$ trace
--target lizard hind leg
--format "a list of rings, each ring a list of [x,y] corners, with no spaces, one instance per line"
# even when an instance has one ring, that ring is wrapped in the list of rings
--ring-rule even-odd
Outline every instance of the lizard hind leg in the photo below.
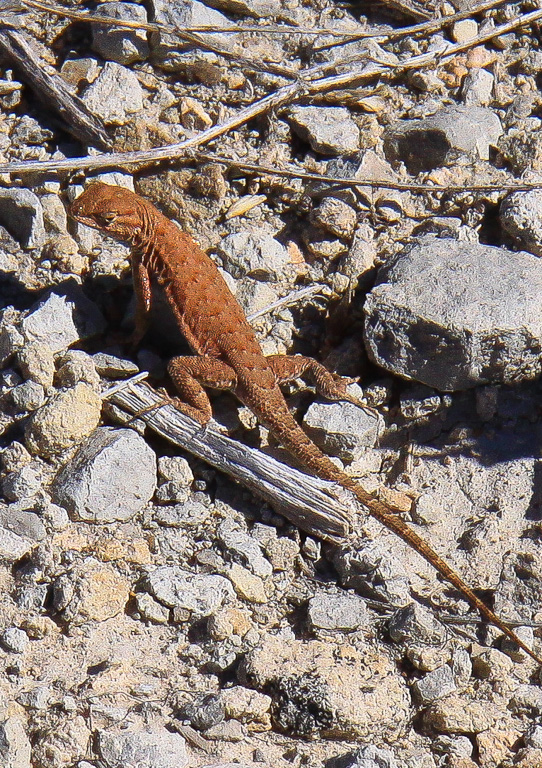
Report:
[[[363,402],[347,393],[346,389],[349,384],[357,382],[357,378],[342,377],[328,371],[323,365],[312,358],[300,355],[273,355],[266,358],[276,377],[278,385],[287,383],[297,378],[307,378],[313,383],[318,394],[332,401],[339,400],[351,402],[360,407],[366,407]]]
[[[212,417],[212,410],[210,400],[203,386],[220,389],[234,389],[237,382],[237,377],[234,370],[227,364],[217,359],[205,356],[179,356],[171,359],[167,369],[170,377],[181,397],[171,399],[178,409],[204,426]]]

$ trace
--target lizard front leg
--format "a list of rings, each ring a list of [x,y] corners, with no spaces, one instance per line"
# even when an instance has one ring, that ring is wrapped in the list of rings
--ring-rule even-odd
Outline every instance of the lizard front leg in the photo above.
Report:
[[[354,383],[357,379],[341,377],[328,371],[323,365],[312,358],[300,355],[273,355],[266,358],[276,377],[278,384],[284,384],[301,377],[306,377],[313,383],[318,394],[330,400],[341,400],[351,402],[356,405],[364,407],[362,402],[347,393],[346,388],[349,384]]]
[[[173,400],[176,407],[183,412],[203,425],[207,423],[212,417],[212,410],[209,398],[203,387],[209,387],[219,389],[235,389],[237,382],[236,372],[227,363],[207,356],[179,356],[171,359],[168,365],[168,373],[181,397]]]
[[[145,334],[148,328],[150,318],[151,300],[151,283],[149,273],[146,267],[134,257],[132,259],[132,273],[136,302],[134,324],[134,330],[130,337],[130,345],[133,349],[137,346]]]

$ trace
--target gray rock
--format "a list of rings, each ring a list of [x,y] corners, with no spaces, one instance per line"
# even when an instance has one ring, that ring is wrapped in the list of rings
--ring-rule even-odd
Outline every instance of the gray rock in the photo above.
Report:
[[[54,354],[49,345],[44,341],[29,342],[18,352],[17,357],[18,366],[25,379],[29,380],[46,389],[52,386],[55,372]]]
[[[27,340],[47,343],[53,353],[58,353],[79,340],[88,338],[103,331],[105,327],[105,321],[96,305],[83,294],[81,287],[75,284],[67,285],[63,294],[52,292],[40,301],[36,308],[32,309],[22,323],[22,330]]]
[[[416,174],[425,171],[429,171],[444,165],[450,165],[463,157],[474,159],[488,160],[490,147],[496,145],[502,133],[502,126],[496,113],[484,107],[464,106],[455,106],[441,109],[429,117],[419,120],[407,120],[393,126],[387,133],[384,140],[384,148],[387,158],[394,162],[404,162],[409,172]]]
[[[512,237],[517,245],[524,247],[530,252],[538,256],[542,256],[542,189],[515,192],[505,196],[500,209],[500,220],[503,227]]]
[[[152,0],[153,17],[156,22],[173,25],[180,28],[199,26],[209,26],[214,27],[218,30],[232,26],[232,22],[221,13],[205,5],[197,0],[178,0],[174,3],[167,0]],[[163,33],[151,34],[150,41],[152,54],[154,59],[161,64],[165,64],[170,67],[175,65],[176,60],[182,57],[182,52],[192,46],[182,43],[177,36]],[[235,45],[235,35],[216,33],[205,37],[213,44],[229,50]]]
[[[348,594],[327,594],[321,593],[310,599],[308,605],[308,617],[311,625],[315,628],[344,631],[352,631],[368,625],[368,614],[365,602],[360,596]]]
[[[333,562],[339,574],[342,584],[349,588],[353,588],[365,596],[383,601],[392,605],[407,605],[410,601],[410,586],[407,574],[399,559],[393,556],[388,549],[378,542],[367,542],[358,546],[356,550],[338,549],[334,555]]]
[[[40,407],[44,403],[45,397],[44,389],[42,385],[30,380],[19,385],[11,391],[10,396],[12,402],[17,412],[28,412],[33,411]]]
[[[160,566],[147,576],[147,586],[151,594],[159,601],[170,608],[180,608],[190,612],[194,618],[200,618],[208,616],[216,612],[225,601],[234,599],[235,595],[229,580],[219,575],[209,574],[194,574],[177,566]]]
[[[44,526],[39,516],[34,512],[28,511],[28,503],[23,500],[19,503],[15,503],[5,506],[0,506],[0,525],[1,527],[14,533],[31,541],[41,541],[45,539],[47,534]]]
[[[10,652],[19,654],[25,651],[29,643],[29,639],[26,633],[21,629],[15,627],[11,627],[4,630],[0,635],[0,642],[4,649]]]
[[[127,768],[130,764],[140,768],[185,768],[188,764],[185,741],[180,734],[170,732],[163,727],[156,727],[152,729],[138,730],[131,729],[106,731],[101,729],[97,733],[97,753],[107,768]]]
[[[30,463],[32,458],[22,443],[13,440],[1,453],[1,458],[2,466],[5,472],[11,472],[15,470],[20,469],[26,464]]]
[[[391,639],[395,642],[420,643],[424,645],[441,645],[446,637],[445,629],[436,618],[432,612],[417,603],[411,602],[394,613],[389,622],[388,628]]]
[[[261,235],[244,232],[239,232],[228,235],[218,244],[217,249],[219,256],[223,259],[224,267],[234,278],[251,277],[256,280],[276,282],[289,277],[293,274],[293,266],[286,248],[270,235]]]
[[[353,237],[357,222],[357,214],[355,209],[351,205],[336,197],[329,196],[324,198],[317,208],[312,212],[311,221],[319,227],[337,237],[345,239]]]
[[[414,379],[440,390],[449,391],[464,389],[485,383],[508,383],[530,380],[539,375],[542,367],[542,318],[539,311],[539,298],[542,287],[542,265],[538,259],[524,252],[516,253],[485,245],[463,244],[453,240],[423,238],[407,248],[379,273],[379,282],[368,296],[365,305],[365,339],[369,354],[377,364],[402,377]]]
[[[393,754],[390,750],[379,748],[372,745],[367,745],[357,750],[345,760],[341,761],[341,768],[400,768]]]
[[[31,497],[35,495],[41,490],[43,477],[38,465],[28,464],[19,469],[9,473],[2,479],[2,491],[4,495],[8,500],[13,501]]]
[[[270,576],[272,572],[272,568],[271,564],[264,556],[259,542],[240,529],[232,520],[226,519],[219,525],[217,533],[218,540],[230,557],[235,561],[246,567],[255,574],[262,577]]]
[[[181,703],[179,708],[178,715],[181,719],[188,721],[191,726],[197,730],[203,731],[223,721],[224,719],[224,706],[220,698],[213,694],[199,694],[189,701]]]
[[[130,70],[114,62],[107,62],[96,80],[82,92],[81,97],[88,109],[102,119],[106,125],[124,125],[131,119],[131,115],[143,111],[143,90],[136,75]]]
[[[442,403],[441,396],[433,390],[422,385],[411,386],[400,394],[400,410],[401,414],[405,419],[412,420],[418,420],[426,418],[440,410]]]
[[[178,456],[163,456],[158,459],[158,473],[160,478],[165,481],[171,481],[183,486],[189,489],[194,481],[194,476],[188,461],[182,457]]]
[[[86,440],[72,460],[61,469],[53,483],[52,496],[54,502],[66,508],[73,519],[101,523],[129,520],[144,507],[153,495],[156,485],[156,458],[154,453],[143,439],[135,431],[128,429],[99,428]]]
[[[54,698],[54,692],[51,687],[44,685],[39,685],[18,697],[18,702],[26,708],[38,710],[46,710]]]
[[[241,305],[246,316],[250,316],[263,310],[271,305],[278,299],[279,295],[269,283],[264,283],[249,277],[240,280],[237,286],[236,297]]]
[[[0,762],[4,768],[32,768],[31,763],[31,756],[32,748],[24,726],[23,720],[19,717],[13,715],[4,720],[0,724]]]
[[[34,543],[4,528],[0,527],[0,561],[13,562],[19,560],[31,550],[34,545]]]
[[[429,672],[422,678],[414,683],[413,690],[419,701],[423,704],[428,704],[449,694],[456,690],[456,686],[451,668],[447,664]]]
[[[173,505],[161,506],[157,506],[154,513],[153,518],[159,525],[176,528],[193,527],[201,525],[209,516],[211,512],[211,508],[192,498],[189,498],[185,503]]]
[[[6,228],[24,248],[30,249],[40,247],[46,242],[46,236],[41,203],[38,197],[28,189],[15,187],[8,189],[0,189],[0,224]]]
[[[92,24],[92,47],[103,59],[116,62],[122,65],[127,65],[146,59],[149,55],[149,49],[146,32],[140,30],[116,27],[107,24],[103,25]],[[127,2],[110,2],[98,6],[93,13],[117,19],[147,23],[147,13],[143,6]]]
[[[15,326],[8,323],[4,324],[3,321],[0,328],[0,366],[5,365],[14,354],[23,346],[25,339]]]
[[[485,69],[481,68],[473,68],[465,78],[462,89],[463,99],[466,106],[487,106],[492,100],[495,79],[493,74]]]
[[[326,155],[348,155],[358,151],[360,146],[360,133],[357,125],[346,108],[336,107],[297,106],[288,111],[288,119],[294,130],[301,138],[309,143],[314,151]]]
[[[91,433],[97,426],[100,419],[102,402],[100,397],[85,384],[81,383],[72,388],[60,392],[32,414],[26,425],[25,434],[27,448],[33,453],[47,458],[79,443]]]
[[[126,378],[139,373],[139,367],[132,361],[108,354],[100,352],[92,356],[96,370],[101,375],[110,378]]]
[[[67,235],[67,216],[66,209],[58,194],[45,194],[40,199],[42,205],[44,221],[47,233],[51,233]]]
[[[529,714],[534,715],[539,719],[542,715],[542,692],[538,686],[525,684],[521,684],[515,690],[509,702],[509,708],[512,713],[518,716],[525,716]]]
[[[322,403],[314,402],[308,409],[303,420],[303,424],[306,431],[316,444],[326,452],[348,461],[354,461],[359,458],[365,453],[367,448],[372,448],[376,445],[381,427],[381,422],[378,416],[351,403],[343,402]]]
[[[155,600],[147,593],[135,593],[135,600],[136,608],[142,620],[157,624],[167,624],[169,621],[170,612],[168,608],[162,605]]]

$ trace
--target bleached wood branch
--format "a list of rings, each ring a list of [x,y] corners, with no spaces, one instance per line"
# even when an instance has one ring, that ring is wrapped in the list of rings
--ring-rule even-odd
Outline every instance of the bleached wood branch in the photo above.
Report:
[[[251,448],[221,433],[213,422],[204,428],[170,404],[164,404],[163,398],[149,387],[139,382],[127,381],[104,392],[103,397],[133,417],[141,411],[156,405],[160,407],[139,416],[151,429],[175,445],[185,450],[230,476],[270,503],[274,508],[301,529],[312,535],[337,543],[344,541],[350,530],[352,521],[349,514],[356,506],[351,494],[334,484],[304,473],[279,461],[257,449]]]

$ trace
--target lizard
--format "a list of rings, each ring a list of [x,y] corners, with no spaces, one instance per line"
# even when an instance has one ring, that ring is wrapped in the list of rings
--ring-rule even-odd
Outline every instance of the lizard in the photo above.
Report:
[[[189,234],[185,233],[146,199],[124,188],[95,181],[69,206],[69,215],[79,222],[131,246],[131,265],[136,301],[135,325],[131,344],[138,344],[147,329],[152,298],[151,280],[155,279],[161,287],[182,333],[195,355],[173,357],[167,366],[168,373],[180,396],[174,399],[174,405],[203,426],[212,418],[211,404],[204,387],[231,390],[254,414],[303,468],[321,478],[336,483],[351,492],[373,517],[403,540],[420,555],[476,609],[486,621],[495,626],[541,666],[542,660],[492,609],[488,607],[436,551],[387,504],[374,496],[323,453],[303,430],[290,412],[280,385],[303,376],[311,378],[318,393],[331,400],[353,400],[345,388],[351,380],[336,376],[314,359],[300,355],[264,355],[254,332],[216,265]]]

